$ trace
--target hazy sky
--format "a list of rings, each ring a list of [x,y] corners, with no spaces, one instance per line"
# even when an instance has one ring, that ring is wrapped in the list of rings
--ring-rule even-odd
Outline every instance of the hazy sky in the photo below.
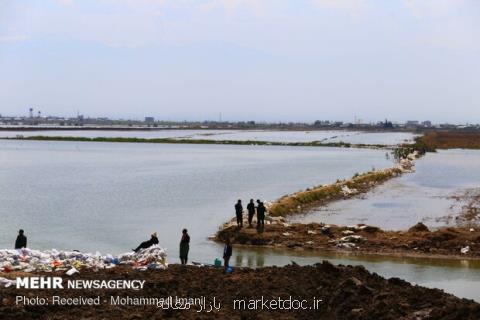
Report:
[[[355,115],[366,121],[389,119],[400,121],[411,119],[456,122],[480,122],[480,0],[201,0],[0,0],[0,114],[5,115],[26,115],[29,107],[42,110],[43,114],[73,116],[79,110],[83,115],[140,118],[146,116],[174,120],[197,120],[218,119],[220,111],[225,120],[290,121],[311,121],[322,119],[353,121]]]

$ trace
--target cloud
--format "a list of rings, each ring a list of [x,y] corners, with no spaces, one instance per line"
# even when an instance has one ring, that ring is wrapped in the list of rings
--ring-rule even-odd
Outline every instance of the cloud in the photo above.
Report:
[[[72,0],[55,0],[56,2],[57,3],[61,5],[66,6],[73,5],[74,3],[74,1]]]
[[[480,37],[480,2],[476,1],[464,0],[404,0],[403,3],[408,13],[416,20],[417,26],[416,38],[421,43],[455,50],[459,49],[464,50],[474,50],[480,48],[478,40]]]
[[[344,11],[352,15],[358,15],[361,11],[370,6],[369,0],[311,0],[312,4],[319,8],[324,9],[331,9],[335,10]]]
[[[0,42],[4,43],[7,42],[20,42],[25,41],[29,39],[29,36],[22,34],[14,34],[10,35],[0,35]]]

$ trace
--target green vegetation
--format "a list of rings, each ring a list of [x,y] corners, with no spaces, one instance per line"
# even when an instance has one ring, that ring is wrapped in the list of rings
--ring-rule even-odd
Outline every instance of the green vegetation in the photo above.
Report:
[[[329,202],[347,197],[351,194],[355,194],[364,193],[380,183],[397,176],[401,174],[402,170],[398,168],[392,168],[379,171],[373,171],[362,174],[357,174],[349,180],[338,181],[334,184],[321,186],[304,191],[298,192],[292,195],[285,196],[276,201],[269,210],[271,215],[276,216],[284,216],[303,212],[307,209],[325,204]]]
[[[409,155],[416,152],[418,157],[423,155],[429,152],[436,152],[436,147],[424,140],[425,135],[415,138],[415,142],[412,144],[405,144],[398,147],[394,149],[393,153],[396,160],[406,159]]]

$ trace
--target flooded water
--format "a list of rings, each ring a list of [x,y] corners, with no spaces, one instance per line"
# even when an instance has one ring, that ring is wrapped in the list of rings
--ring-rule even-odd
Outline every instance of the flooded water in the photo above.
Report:
[[[221,135],[230,133],[232,131],[224,130],[177,130],[173,129],[171,130],[52,130],[6,131],[0,131],[0,137],[15,137],[19,135],[27,137],[30,136],[52,136],[56,137],[60,136],[71,137],[89,137],[87,138],[103,137],[116,138],[114,137],[131,138],[143,138],[147,139],[156,138],[176,138],[187,139],[192,137],[214,135]]]
[[[18,135],[27,136],[35,136],[39,135],[50,136],[89,137],[125,137],[148,138],[166,138],[189,139],[226,140],[234,140],[243,141],[247,140],[258,141],[281,142],[305,142],[320,141],[324,143],[335,142],[344,142],[356,144],[375,144],[394,145],[405,142],[412,141],[416,135],[408,132],[363,132],[357,131],[335,130],[303,131],[275,131],[253,130],[155,130],[143,131],[137,130],[133,131],[109,130],[43,130],[41,131],[0,131],[0,137],[14,137]]]
[[[259,248],[255,250],[243,248],[235,248],[233,259],[237,266],[260,267],[270,265],[284,265],[289,264],[293,261],[301,265],[320,263],[323,259],[335,264],[350,265],[362,265],[370,271],[387,278],[395,277],[400,278],[412,283],[432,288],[438,288],[462,298],[474,299],[480,303],[480,261],[459,260],[451,259],[405,258],[400,258],[369,255],[326,253],[320,255],[303,251],[297,251]]]
[[[182,227],[191,229],[192,245],[202,250],[192,250],[192,258],[212,261],[218,254],[218,248],[206,239],[235,214],[232,207],[239,197],[246,201],[252,198],[273,200],[283,195],[311,186],[350,177],[356,172],[391,166],[391,162],[385,159],[383,151],[335,148],[154,144],[32,141],[0,141],[0,214],[2,221],[0,228],[0,247],[10,247],[18,229],[25,228],[31,247],[42,249],[53,248],[117,253],[127,251],[146,238],[154,231],[158,231],[161,244],[169,249],[175,259]]]
[[[319,141],[324,143],[335,142],[344,142],[356,144],[374,144],[395,145],[401,143],[412,141],[415,135],[407,132],[364,132],[356,131],[332,130],[330,131],[235,131],[227,133],[216,134],[205,137],[206,139],[223,140],[227,139],[232,140],[244,140],[282,142],[306,142]],[[199,138],[200,136],[195,136]]]
[[[148,237],[151,232],[157,231],[161,245],[168,249],[170,263],[176,263],[181,230],[184,226],[190,230],[191,244],[190,260],[208,263],[221,256],[222,247],[208,240],[221,224],[233,216],[233,204],[239,197],[246,200],[252,197],[273,200],[286,193],[291,193],[310,186],[327,183],[375,168],[389,167],[393,164],[384,157],[385,151],[359,149],[247,146],[69,142],[23,141],[0,141],[0,248],[11,248],[18,228],[25,229],[31,249],[75,249],[92,252],[115,253],[126,252]],[[462,297],[480,299],[478,285],[480,278],[478,263],[465,261],[396,259],[367,256],[325,255],[311,255],[299,252],[258,249],[244,249],[235,247],[233,259],[236,265],[256,267],[288,264],[292,259],[300,264],[312,264],[328,258],[333,263],[365,265],[367,269],[387,277],[396,276],[421,285],[441,288]],[[423,184],[437,184],[435,179],[430,182],[426,179]],[[468,175],[456,181],[462,185]],[[417,174],[421,172],[419,161]],[[449,183],[456,185],[453,178]]]
[[[408,228],[420,221],[431,227],[437,227],[447,225],[455,225],[455,217],[460,213],[463,202],[453,199],[453,195],[460,195],[470,188],[478,188],[480,179],[480,151],[470,150],[449,150],[430,153],[416,161],[416,171],[391,180],[380,186],[373,191],[359,197],[333,203],[304,216],[292,217],[291,222],[321,222],[346,225],[362,223],[378,226],[384,229],[399,230]]]

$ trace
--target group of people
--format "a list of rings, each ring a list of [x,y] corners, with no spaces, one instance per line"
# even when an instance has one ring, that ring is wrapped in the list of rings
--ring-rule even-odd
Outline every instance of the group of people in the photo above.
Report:
[[[263,202],[258,199],[256,200],[257,205],[256,207],[254,201],[255,200],[251,199],[247,206],[248,218],[249,227],[252,227],[252,222],[256,212],[257,218],[257,228],[264,228],[264,223],[265,215],[267,211],[265,206]],[[242,228],[243,226],[243,213],[244,209],[243,208],[241,199],[239,199],[235,205],[235,211],[236,215],[237,227]]]
[[[189,246],[190,242],[190,237],[187,229],[183,229],[181,238],[180,243],[180,260],[182,265],[186,265],[188,261]],[[150,247],[159,243],[158,237],[155,231],[151,236],[149,240],[142,242],[134,249],[132,249],[134,252],[138,252],[142,249],[150,248]],[[224,267],[225,273],[229,267],[229,261],[232,254],[232,246],[229,238],[225,242],[223,253]],[[27,238],[24,234],[24,230],[20,229],[17,237],[15,243],[15,249],[22,249],[27,247]],[[253,204],[253,200],[250,201],[253,207],[253,213],[251,214],[249,213],[249,223],[251,224],[252,219],[255,211],[255,207]],[[263,204],[258,200],[259,205],[257,208],[257,215],[261,215],[262,210]],[[240,207],[242,202],[239,199]],[[263,219],[258,221],[261,221],[263,225]]]
[[[182,229],[182,236],[180,242],[180,260],[182,265],[186,265],[188,261],[189,245],[190,241],[190,237],[187,229]],[[227,238],[225,242],[223,253],[224,267],[224,272],[226,272],[229,267],[229,262],[232,255],[233,249],[231,244],[230,239]],[[133,249],[134,252],[138,252],[140,250],[144,248],[148,248],[159,243],[158,238],[156,233],[153,233],[150,239],[141,243],[136,249]]]

